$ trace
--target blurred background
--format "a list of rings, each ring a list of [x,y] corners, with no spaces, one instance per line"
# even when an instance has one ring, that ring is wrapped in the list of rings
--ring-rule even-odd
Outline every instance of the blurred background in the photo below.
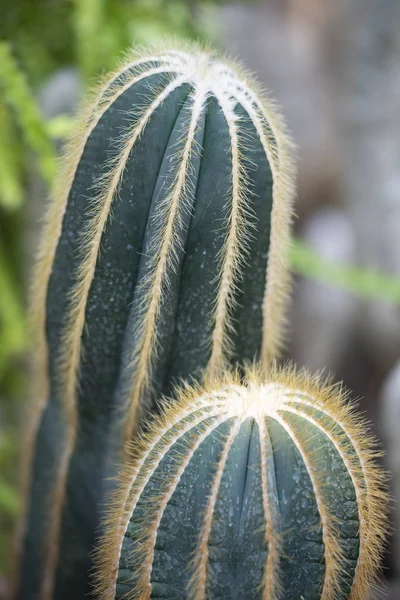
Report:
[[[55,174],[59,154],[86,89],[103,72],[113,68],[131,43],[146,43],[168,35],[208,41],[237,58],[257,74],[282,107],[299,150],[297,216],[291,260],[295,283],[286,356],[313,370],[324,368],[349,387],[370,421],[385,450],[384,466],[391,472],[393,534],[388,537],[382,583],[372,597],[400,599],[400,512],[398,501],[400,493],[400,0],[251,0],[230,4],[209,0],[0,0],[0,598],[5,589],[12,530],[18,511],[18,474],[19,426],[28,388],[26,315],[29,275],[40,228],[40,223]]]

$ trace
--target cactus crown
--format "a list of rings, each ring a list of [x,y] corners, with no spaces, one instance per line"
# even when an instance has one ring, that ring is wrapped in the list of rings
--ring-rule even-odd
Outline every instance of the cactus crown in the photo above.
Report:
[[[247,371],[245,384],[235,374],[204,388],[185,388],[178,402],[166,410],[133,448],[134,456],[121,475],[119,492],[109,505],[109,518],[97,558],[97,589],[102,600],[121,598],[142,599],[174,597],[202,600],[209,598],[281,599],[364,600],[376,573],[386,527],[384,477],[374,464],[378,453],[368,431],[341,388],[291,369],[262,371],[256,368]]]

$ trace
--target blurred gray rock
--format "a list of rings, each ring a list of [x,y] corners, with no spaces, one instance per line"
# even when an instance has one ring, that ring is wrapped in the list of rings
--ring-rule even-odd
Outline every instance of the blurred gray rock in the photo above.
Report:
[[[42,87],[39,96],[39,103],[43,114],[46,119],[50,119],[61,114],[72,114],[81,100],[83,87],[81,78],[77,70],[73,68],[65,68],[54,73]]]
[[[356,232],[357,262],[362,266],[369,267],[400,278],[400,34],[400,2],[396,0],[341,0],[343,28],[340,32],[341,58],[338,69],[339,121],[341,127],[343,200]],[[400,359],[400,307],[373,300],[363,303],[362,333],[378,364],[384,368]]]
[[[295,361],[302,366],[306,366],[313,371],[327,367],[329,371],[337,372],[346,352],[352,332],[356,329],[359,300],[345,291],[337,287],[332,287],[308,278],[301,278],[297,284],[293,303],[292,330],[293,346],[292,351]],[[327,207],[320,210],[306,220],[300,232],[301,236],[308,246],[324,259],[332,262],[353,263],[355,249],[354,230],[346,214],[340,209]]]

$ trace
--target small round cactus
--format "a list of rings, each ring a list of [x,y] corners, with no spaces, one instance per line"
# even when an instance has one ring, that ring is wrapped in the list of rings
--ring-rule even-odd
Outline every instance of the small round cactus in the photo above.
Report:
[[[365,425],[354,411],[342,389],[290,369],[262,374],[260,369],[247,372],[244,384],[236,375],[202,389],[185,389],[178,403],[171,406],[142,439],[135,456],[122,474],[119,492],[110,506],[107,528],[98,553],[97,590],[102,600],[143,600],[158,599],[216,600],[239,598],[243,600],[366,600],[369,588],[376,576],[386,524],[385,477],[375,463],[376,450]]]

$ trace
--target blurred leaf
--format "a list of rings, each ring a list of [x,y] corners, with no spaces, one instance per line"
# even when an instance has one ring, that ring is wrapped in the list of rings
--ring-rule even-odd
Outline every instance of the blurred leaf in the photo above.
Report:
[[[62,114],[46,122],[46,129],[49,136],[53,139],[61,139],[65,138],[69,136],[73,130],[74,124],[74,118],[68,115]]]
[[[14,487],[9,484],[8,482],[1,478],[0,479],[0,511],[3,511],[9,515],[16,515],[18,511],[18,495]]]
[[[103,35],[106,25],[104,17],[105,4],[104,0],[74,0],[74,20],[78,60],[82,73],[89,79],[98,71],[102,64],[102,55],[104,52],[104,44],[99,42]]]
[[[26,341],[24,312],[19,300],[19,295],[15,285],[11,271],[11,264],[6,262],[6,255],[4,247],[0,244],[0,349],[0,377],[10,357],[21,352],[25,347]]]
[[[396,304],[400,304],[400,279],[394,278],[376,271],[339,264],[335,264],[324,259],[319,256],[302,242],[298,240],[294,240],[292,245],[291,258],[292,270],[296,273],[311,278],[328,285],[341,287],[352,293],[362,297],[385,301]]]
[[[21,206],[23,198],[23,193],[21,181],[21,175],[22,167],[20,159],[20,154],[18,142],[16,138],[14,129],[12,125],[11,118],[8,108],[0,97],[0,200],[0,206],[8,210],[16,210]]]
[[[33,95],[26,81],[24,74],[20,70],[11,52],[9,44],[0,41],[0,88],[6,101],[14,111],[18,124],[27,143],[38,158],[39,169],[42,176],[47,183],[52,184],[56,169],[55,152],[54,147],[47,133],[44,120],[41,116]]]

